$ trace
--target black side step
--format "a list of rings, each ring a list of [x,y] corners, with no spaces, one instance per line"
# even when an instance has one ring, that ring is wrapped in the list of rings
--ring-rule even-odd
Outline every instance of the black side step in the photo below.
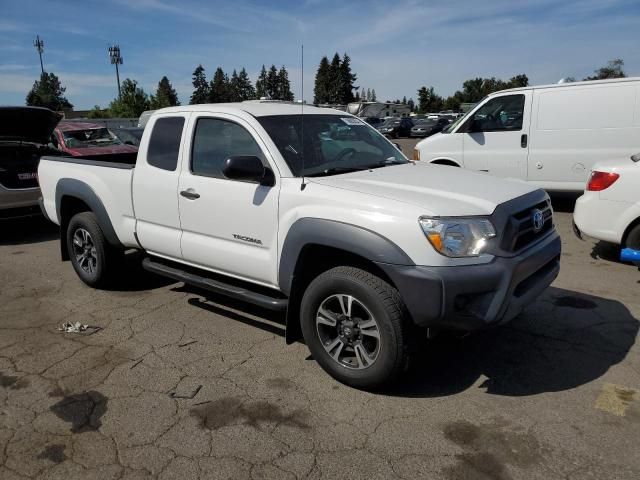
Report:
[[[288,300],[284,298],[278,298],[255,292],[239,286],[229,284],[182,270],[177,268],[160,263],[149,258],[145,258],[142,263],[144,269],[151,272],[180,281],[204,289],[236,299],[250,303],[269,310],[278,311],[286,311],[288,304]]]

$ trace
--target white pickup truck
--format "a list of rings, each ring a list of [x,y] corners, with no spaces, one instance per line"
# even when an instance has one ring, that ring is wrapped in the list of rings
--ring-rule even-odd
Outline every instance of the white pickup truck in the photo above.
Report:
[[[450,328],[467,331],[497,325],[512,319],[553,281],[559,272],[560,242],[547,193],[525,183],[447,167],[408,161],[397,147],[361,120],[341,111],[309,107],[278,102],[254,101],[244,103],[183,106],[154,111],[143,134],[137,158],[118,163],[43,156],[38,169],[44,214],[61,228],[61,252],[85,283],[96,288],[117,280],[116,258],[126,249],[136,248],[147,254],[142,264],[150,271],[270,309],[286,312],[286,338],[289,343],[302,335],[313,356],[328,373],[344,383],[361,388],[378,388],[396,378],[406,366],[415,341],[432,329]]]

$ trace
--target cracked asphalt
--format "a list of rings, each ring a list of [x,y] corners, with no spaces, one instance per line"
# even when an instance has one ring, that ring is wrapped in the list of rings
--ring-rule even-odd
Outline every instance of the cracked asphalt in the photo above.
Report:
[[[556,200],[556,218],[563,240],[562,271],[552,288],[508,326],[462,338],[440,337],[430,341],[407,373],[390,392],[372,394],[351,389],[334,381],[311,359],[304,344],[284,345],[282,318],[149,275],[137,268],[139,257],[129,256],[129,273],[115,291],[96,291],[82,285],[69,263],[60,263],[56,229],[41,219],[3,223],[0,232],[0,479],[89,479],[348,478],[385,479],[640,479],[640,354],[636,343],[640,314],[639,269],[614,261],[615,250],[605,245],[577,241],[570,229],[570,201]],[[60,333],[57,328],[66,320],[101,327],[81,334]]]

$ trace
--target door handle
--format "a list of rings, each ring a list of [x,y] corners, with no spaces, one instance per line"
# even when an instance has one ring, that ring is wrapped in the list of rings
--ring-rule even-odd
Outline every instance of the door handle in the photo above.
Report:
[[[527,134],[522,134],[521,137],[521,146],[522,148],[526,148],[527,146],[528,138]]]
[[[180,195],[188,199],[193,200],[200,198],[200,195],[197,193],[192,189],[188,189],[183,191],[182,192],[181,190]]]

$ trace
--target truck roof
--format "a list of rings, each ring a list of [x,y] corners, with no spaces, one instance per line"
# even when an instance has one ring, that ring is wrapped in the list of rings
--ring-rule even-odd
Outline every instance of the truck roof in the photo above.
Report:
[[[519,87],[497,91],[490,94],[487,96],[492,96],[497,94],[501,94],[507,92],[523,91],[537,89],[576,87],[587,85],[597,85],[611,83],[618,83],[640,81],[640,77],[626,77],[624,78],[620,78],[600,80],[580,81],[572,82],[541,85],[533,85],[525,87]]]
[[[278,115],[294,115],[301,114],[303,110],[305,115],[324,114],[332,114],[346,116],[352,116],[346,112],[330,108],[321,108],[309,105],[291,102],[264,100],[249,100],[249,101],[230,103],[198,104],[164,108],[157,111],[158,113],[185,112],[200,112],[204,111],[219,112],[231,112],[240,110],[250,114],[255,117]]]

